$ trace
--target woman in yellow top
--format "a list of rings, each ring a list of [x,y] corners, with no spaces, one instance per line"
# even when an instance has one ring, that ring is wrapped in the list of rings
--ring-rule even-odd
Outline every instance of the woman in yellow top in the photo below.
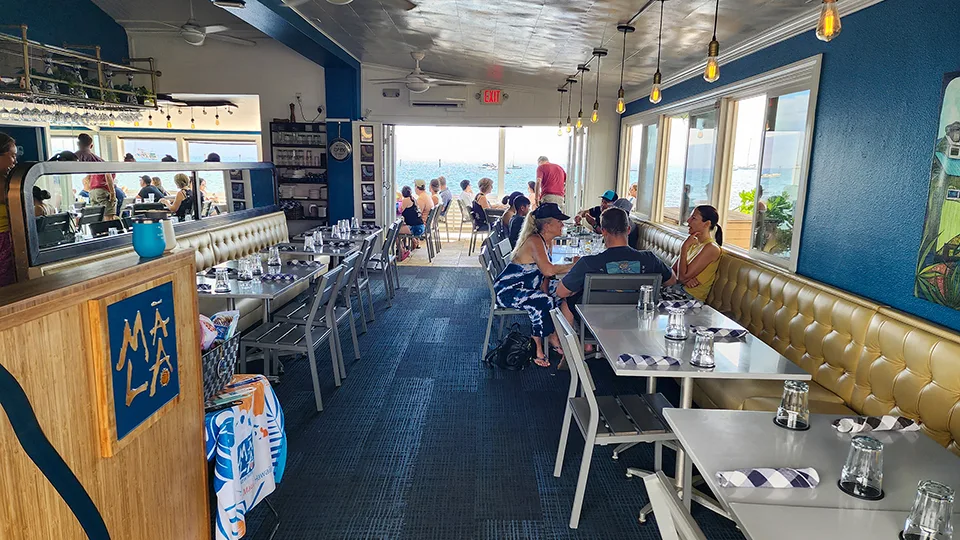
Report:
[[[0,287],[12,284],[16,281],[16,277],[14,261],[14,255],[6,197],[7,187],[6,179],[11,169],[16,165],[17,157],[17,148],[15,140],[5,133],[0,133]]]
[[[690,236],[684,241],[677,261],[674,265],[674,270],[687,293],[701,301],[705,301],[716,279],[721,254],[722,230],[718,223],[719,217],[716,209],[709,205],[702,205],[695,208],[688,220],[688,229]]]

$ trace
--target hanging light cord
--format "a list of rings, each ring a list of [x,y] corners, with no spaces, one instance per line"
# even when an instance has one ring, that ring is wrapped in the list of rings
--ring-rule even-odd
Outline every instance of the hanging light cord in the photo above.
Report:
[[[623,42],[622,57],[621,68],[620,85],[621,90],[623,86],[623,80],[625,61],[625,44],[627,32],[625,30],[623,33]]]
[[[716,0],[715,17],[715,21],[713,33],[713,39],[715,42],[716,38],[717,26],[718,16],[719,4],[719,0]],[[661,6],[662,8],[662,3]]]
[[[582,115],[583,103],[583,82],[584,72],[580,71],[581,84],[580,89],[580,112]]]
[[[662,38],[662,30],[663,8],[663,4],[664,0],[661,0],[660,16],[658,38],[658,45],[657,68],[658,73],[660,69],[661,46]]]
[[[568,82],[569,87],[570,85],[570,95],[568,95],[568,118],[571,116],[572,106],[571,107],[572,99],[572,85]]]

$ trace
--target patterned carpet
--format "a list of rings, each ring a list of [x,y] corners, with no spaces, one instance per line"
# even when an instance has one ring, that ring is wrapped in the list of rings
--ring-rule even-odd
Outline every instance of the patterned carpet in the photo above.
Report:
[[[479,355],[490,298],[479,269],[409,267],[401,268],[401,286],[391,308],[383,301],[382,283],[376,283],[377,320],[360,339],[361,360],[347,364],[348,377],[340,389],[334,387],[326,345],[318,353],[325,412],[315,413],[307,363],[290,360],[277,392],[285,411],[289,448],[287,471],[282,483],[270,498],[282,518],[276,539],[476,539],[579,538],[588,539],[659,538],[655,523],[638,524],[637,512],[647,502],[642,480],[625,478],[626,467],[652,467],[652,445],[634,447],[614,462],[610,447],[596,448],[579,530],[567,528],[583,445],[578,429],[572,428],[562,478],[552,475],[569,375],[533,366],[520,373],[490,370],[479,365]],[[709,539],[743,539],[731,522],[694,505],[694,515]],[[603,363],[592,363],[600,393],[643,391],[643,380],[616,380]],[[248,516],[249,538],[266,540],[275,522],[263,503]],[[677,387],[664,383],[661,389],[675,402]],[[665,467],[672,472],[672,451],[665,451]],[[349,337],[345,334],[346,355],[352,355]]]

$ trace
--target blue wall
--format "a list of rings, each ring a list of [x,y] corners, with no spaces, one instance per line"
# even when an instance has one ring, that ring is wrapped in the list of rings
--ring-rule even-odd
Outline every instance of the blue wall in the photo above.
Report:
[[[829,44],[818,41],[812,31],[770,47],[722,67],[720,85],[736,81],[821,53],[823,58],[809,180],[797,272],[960,331],[960,312],[914,297],[913,286],[930,178],[931,161],[939,123],[942,79],[946,73],[960,70],[960,2],[953,0],[888,0],[843,18],[843,33]],[[664,90],[664,103],[704,92],[711,86],[698,77]],[[630,103],[627,114],[648,110],[652,106],[646,98]]]
[[[24,24],[28,25],[28,38],[52,45],[60,46],[66,43],[84,45],[100,45],[102,57],[107,60],[119,62],[128,56],[128,42],[125,30],[90,0],[0,0],[0,13],[3,13],[3,24],[19,25]],[[2,32],[19,36],[19,30],[5,27]],[[92,51],[82,50],[82,52],[92,54]]]

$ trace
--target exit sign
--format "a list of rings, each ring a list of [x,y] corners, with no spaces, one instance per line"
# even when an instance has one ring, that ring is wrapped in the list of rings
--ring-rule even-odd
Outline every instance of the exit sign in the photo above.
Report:
[[[501,90],[497,89],[484,89],[481,93],[481,102],[484,104],[501,104],[503,99],[503,94]]]

